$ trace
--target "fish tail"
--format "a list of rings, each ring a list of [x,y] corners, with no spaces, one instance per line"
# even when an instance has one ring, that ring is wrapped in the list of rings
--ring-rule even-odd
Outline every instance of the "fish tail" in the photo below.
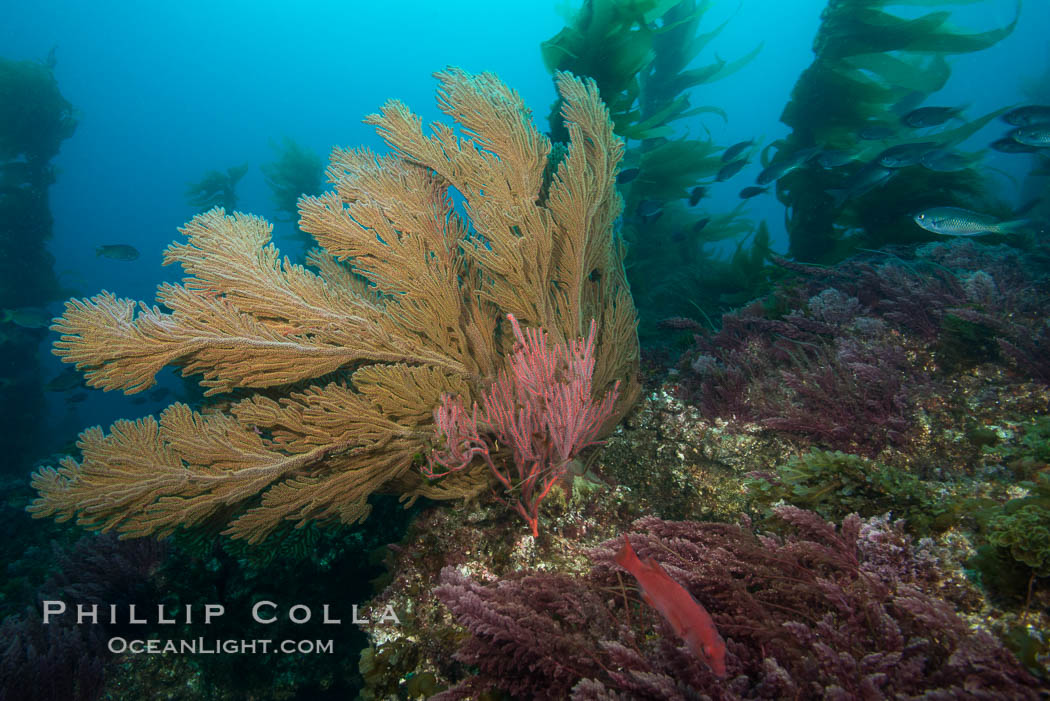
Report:
[[[641,565],[640,561],[633,549],[626,534],[624,534],[624,545],[616,557],[615,562],[626,569],[633,574]]]
[[[95,250],[96,257],[102,256],[104,253],[104,248],[102,247],[96,247]]]
[[[996,230],[1000,233],[1014,233],[1034,226],[1037,224],[1034,220],[1025,218],[1004,222],[997,225]]]

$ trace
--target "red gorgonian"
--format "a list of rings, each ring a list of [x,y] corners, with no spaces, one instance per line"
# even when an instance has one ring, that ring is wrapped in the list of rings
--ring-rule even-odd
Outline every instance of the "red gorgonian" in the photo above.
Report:
[[[476,402],[468,414],[461,397],[446,394],[434,412],[436,441],[445,443],[444,449],[434,450],[422,470],[425,476],[434,479],[465,468],[478,456],[487,464],[508,495],[512,495],[513,507],[528,523],[534,536],[538,536],[538,507],[555,483],[567,475],[570,462],[583,449],[594,444],[603,424],[612,414],[618,395],[619,382],[597,402],[591,397],[597,323],[592,320],[587,339],[550,345],[547,333],[541,329],[530,328],[523,331],[513,315],[507,314],[516,342],[508,367],[483,395],[480,418]],[[513,453],[513,462],[493,459],[495,445],[508,447]]]

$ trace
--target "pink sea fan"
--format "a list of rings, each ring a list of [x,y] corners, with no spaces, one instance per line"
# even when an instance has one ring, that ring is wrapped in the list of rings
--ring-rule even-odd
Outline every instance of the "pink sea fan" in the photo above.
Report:
[[[507,493],[515,495],[513,507],[528,523],[534,536],[538,535],[538,507],[555,483],[567,475],[569,463],[583,449],[594,444],[603,424],[612,414],[617,397],[619,383],[598,402],[592,399],[592,382],[595,360],[594,354],[597,325],[592,319],[588,337],[565,344],[550,345],[547,333],[540,329],[522,329],[513,315],[507,315],[517,343],[509,366],[483,395],[480,428],[477,403],[468,414],[461,398],[445,395],[435,412],[436,440],[444,440],[445,449],[432,452],[423,471],[426,476],[435,479],[466,467],[478,456],[484,461]],[[513,455],[513,472],[507,462],[493,459],[493,438],[500,445],[509,447]]]

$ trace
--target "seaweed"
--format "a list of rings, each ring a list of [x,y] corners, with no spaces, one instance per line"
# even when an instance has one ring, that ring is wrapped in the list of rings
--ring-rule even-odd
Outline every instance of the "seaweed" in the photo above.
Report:
[[[910,533],[924,535],[945,530],[955,524],[965,510],[964,502],[946,497],[944,485],[928,482],[898,467],[840,451],[812,450],[779,466],[771,473],[752,473],[746,485],[754,502],[768,509],[775,503],[782,501],[819,513],[822,517],[837,520],[853,512],[867,517],[889,513],[896,520],[903,521]]]
[[[226,210],[232,212],[236,209],[237,202],[236,185],[248,171],[248,163],[230,167],[224,172],[213,170],[208,170],[199,181],[187,185],[185,195],[188,203],[203,212],[217,207],[221,207]]]
[[[993,45],[1011,33],[1018,21],[985,32],[967,33],[949,25],[951,11],[939,10],[908,19],[885,10],[886,0],[833,0],[825,10],[814,45],[815,61],[801,75],[780,120],[794,130],[788,138],[775,144],[779,152],[792,153],[810,147],[850,151],[855,159],[851,165],[827,170],[812,162],[778,181],[777,196],[789,209],[788,224],[791,256],[803,261],[829,263],[842,259],[857,249],[930,240],[932,235],[911,224],[910,215],[929,206],[955,206],[978,209],[989,214],[1006,215],[1010,209],[989,194],[981,174],[974,165],[955,172],[934,172],[917,165],[898,169],[882,187],[855,194],[838,207],[829,191],[839,189],[887,147],[932,140],[949,149],[957,146],[1004,111],[999,109],[959,126],[918,134],[900,126],[903,105],[941,90],[951,74],[945,55],[980,51]],[[942,5],[936,0],[915,0],[906,4],[919,7]],[[864,130],[885,132],[880,138],[864,140]]]
[[[610,0],[587,0],[565,28],[542,45],[542,55],[549,71],[567,70],[594,78],[611,113],[616,133],[628,141],[624,170],[638,169],[636,177],[620,184],[625,203],[621,232],[628,247],[626,266],[640,318],[640,337],[646,346],[669,342],[658,323],[667,317],[696,317],[709,322],[734,305],[765,292],[769,270],[761,271],[769,252],[769,236],[745,216],[743,203],[730,211],[710,211],[699,195],[690,205],[692,190],[713,181],[721,168],[723,148],[705,130],[695,135],[683,126],[685,118],[706,114],[727,119],[725,112],[713,105],[694,105],[696,89],[728,77],[749,63],[762,48],[761,43],[734,60],[715,59],[696,63],[732,18],[710,28],[706,27],[712,0],[643,0],[627,3]],[[565,140],[558,102],[550,113],[553,138]],[[709,244],[727,240],[736,241],[736,254],[717,256]]]
[[[653,558],[707,610],[725,642],[728,678],[720,679],[683,645],[671,626],[627,588],[614,556],[623,546],[622,536],[605,542],[588,553],[595,566],[582,577],[558,572],[515,572],[488,584],[473,580],[454,567],[445,567],[434,593],[468,632],[455,657],[460,666],[451,670],[456,684],[435,698],[443,700],[492,697],[577,699],[928,698],[1038,698],[1038,683],[991,634],[969,626],[942,597],[952,600],[962,591],[942,586],[942,572],[914,551],[910,540],[896,525],[884,519],[863,520],[852,514],[838,527],[794,506],[775,510],[788,535],[753,534],[749,524],[669,522],[651,516],[634,522],[629,541],[641,558]]]
[[[278,221],[295,221],[298,216],[297,204],[300,196],[318,196],[323,190],[324,163],[322,159],[314,152],[300,145],[288,137],[284,137],[280,145],[271,142],[271,146],[277,154],[277,161],[261,165],[266,181],[271,190],[274,203],[279,214]]]
[[[52,236],[53,221],[49,201],[50,186],[56,181],[57,171],[52,162],[64,141],[74,135],[78,121],[75,109],[62,94],[54,74],[55,58],[53,50],[46,61],[18,61],[0,58],[0,310],[41,309],[62,295],[47,242]],[[8,408],[0,433],[6,459],[1,469],[12,474],[23,474],[38,453],[46,408],[41,386],[39,344],[46,334],[46,330],[0,323],[0,403]]]

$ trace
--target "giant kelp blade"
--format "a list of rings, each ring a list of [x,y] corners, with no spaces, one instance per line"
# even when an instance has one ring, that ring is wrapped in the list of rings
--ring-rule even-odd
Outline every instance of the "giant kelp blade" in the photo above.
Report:
[[[889,140],[866,142],[865,147],[856,152],[856,160],[861,161],[868,161],[890,146],[897,146],[930,142],[936,142],[941,144],[941,148],[949,149],[964,142],[991,122],[1011,108],[1007,106],[993,111],[953,129],[930,133],[913,134],[907,138],[898,137]]]
[[[690,25],[695,30],[703,16],[710,7],[710,2],[705,0],[691,12],[683,17],[669,21],[668,22],[666,16],[664,19],[667,23],[660,27],[653,29],[653,32],[657,34],[664,34],[678,30],[689,29]],[[722,30],[729,20],[711,33],[712,37]],[[690,59],[695,57],[695,53],[685,55]],[[689,36],[693,36],[695,32],[688,32]]]
[[[541,55],[544,65],[550,73],[560,69],[568,61],[576,60],[580,58],[576,44],[580,41],[579,32],[570,27],[566,27],[553,37],[541,43]]]
[[[932,7],[970,5],[989,2],[989,0],[880,0],[870,4],[882,6],[905,6]],[[997,0],[991,0],[993,2],[999,1]]]
[[[667,123],[682,116],[689,104],[688,97],[681,95],[645,119],[641,119],[640,111],[633,111],[624,116],[622,121],[616,120],[617,133],[624,138],[640,140],[662,136],[667,137],[673,134],[673,129]]]
[[[1019,21],[1021,9],[1021,0],[1017,0],[1016,5],[1015,17],[1009,24],[1001,28],[973,34],[962,34],[945,30],[935,32],[925,36],[918,36],[907,48],[912,51],[926,51],[948,53],[963,53],[984,50],[994,45],[1012,33]]]
[[[635,20],[648,24],[656,21],[677,5],[681,0],[631,0],[627,2],[620,2],[616,0],[593,0],[598,3],[605,3],[619,8],[623,15],[628,16]]]
[[[707,82],[713,82],[724,79],[734,74],[743,68],[755,58],[761,52],[764,47],[764,42],[760,42],[756,47],[743,56],[732,61],[724,62],[718,71],[707,79]]]
[[[936,142],[944,154],[946,168],[905,168],[886,185],[853,200],[841,211],[829,206],[829,191],[842,190],[844,182],[856,172],[857,165],[827,170],[809,165],[778,181],[777,196],[787,207],[791,254],[806,261],[832,261],[859,245],[870,247],[914,240],[905,209],[897,205],[978,207],[986,198],[978,171],[953,149],[974,135],[1002,112],[997,111],[960,125],[957,121],[936,129],[913,130],[901,123],[901,117],[920,104],[904,109],[901,101],[914,94],[924,98],[943,88],[950,74],[946,55],[984,49],[1010,34],[1018,19],[1000,28],[1007,20],[987,22],[994,30],[966,34],[951,24],[953,6],[978,4],[973,0],[956,3],[943,0],[828,0],[814,46],[815,60],[800,76],[780,119],[794,131],[787,141],[795,150],[817,144],[826,149],[847,151],[856,161],[869,161],[886,148],[922,142]],[[956,106],[926,99],[926,105]],[[886,132],[874,141],[876,128]],[[1007,9],[1014,9],[1015,3],[1000,3]]]
[[[689,110],[679,115],[679,118],[684,118],[701,114],[714,114],[720,117],[724,122],[728,123],[728,113],[723,109],[713,105],[702,105]]]
[[[701,52],[727,27],[732,18],[730,17],[709,32],[698,34],[690,41],[685,50],[685,54],[691,59],[695,58]],[[693,16],[698,17],[704,14],[710,9],[711,3],[704,1],[697,9]]]
[[[607,102],[611,102],[612,95],[621,91],[633,81],[651,57],[653,36],[648,26],[651,17],[658,17],[669,3],[655,1],[623,4],[606,0],[592,0],[583,5],[571,25],[564,28],[555,36],[541,43],[541,54],[548,71],[567,70],[576,74],[589,76],[597,81]]]
[[[870,9],[859,9],[852,13],[835,15],[823,28],[815,50],[825,59],[843,58],[858,54],[910,49],[913,42],[938,30],[949,19],[950,13],[945,11],[933,13],[914,19],[904,19],[888,13]]]
[[[728,212],[712,216],[711,220],[696,239],[700,241],[710,243],[732,239],[738,239],[754,230],[754,222],[745,216],[746,202],[742,201]]]
[[[962,143],[972,136],[998,117],[1011,109],[1009,105],[988,113],[983,116],[954,129],[930,135],[928,137],[942,142],[948,146],[954,146]]]
[[[735,60],[729,61],[719,58],[713,63],[697,68],[686,70],[679,73],[671,84],[676,90],[684,91],[700,85],[707,84],[726,78],[742,69],[760,53],[764,46],[764,41],[747,54]]]
[[[659,183],[661,187],[668,190],[679,189],[684,197],[684,191],[695,183],[698,178],[711,177],[721,168],[722,164],[718,154],[719,148],[711,142],[681,139],[668,142],[643,154],[640,168],[646,179]]]
[[[885,53],[867,53],[847,57],[842,61],[853,69],[867,72],[875,76],[887,86],[893,86],[903,90],[931,94],[943,88],[950,75],[950,69],[945,58],[939,54],[931,57],[914,57],[911,61],[903,56]]]

